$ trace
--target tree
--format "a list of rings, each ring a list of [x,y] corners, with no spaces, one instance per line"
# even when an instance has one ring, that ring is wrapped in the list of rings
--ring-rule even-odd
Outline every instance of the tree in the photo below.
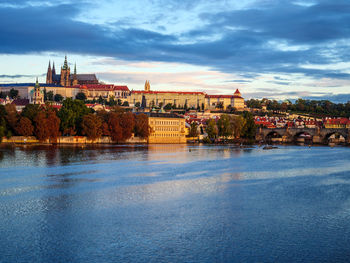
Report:
[[[122,105],[123,106],[129,106],[129,105],[128,101],[124,101]]]
[[[49,91],[48,93],[47,91],[47,100],[52,101],[54,101],[54,95],[53,91]]]
[[[140,102],[136,102],[135,105],[135,107],[140,108],[141,105]]]
[[[44,101],[47,101],[47,91],[45,87],[43,91],[44,97]]]
[[[119,119],[119,124],[122,129],[122,140],[124,141],[128,139],[132,136],[132,131],[133,133],[135,123],[134,116],[135,115],[130,112],[127,112],[123,114],[120,114]]]
[[[33,123],[36,116],[40,110],[40,105],[36,104],[27,104],[23,109],[20,116],[28,118],[32,123]]]
[[[240,138],[241,134],[246,122],[244,118],[241,116],[232,116],[231,121],[231,125],[233,132],[233,136],[234,134],[235,138]]]
[[[198,125],[194,120],[190,125],[189,135],[187,136],[192,137],[197,137],[198,135]]]
[[[21,117],[18,123],[17,124],[16,128],[16,132],[18,135],[25,136],[29,136],[33,135],[34,128],[32,124],[31,120],[26,117]]]
[[[251,139],[255,138],[256,132],[256,127],[253,115],[252,114],[252,113],[245,111],[243,114],[243,118],[245,119],[245,123],[242,130],[242,137],[249,138],[247,139]]]
[[[109,113],[108,126],[110,134],[112,141],[116,142],[120,142],[122,139],[122,129],[120,125],[119,124],[119,114],[114,112]]]
[[[102,136],[102,122],[101,118],[94,114],[90,113],[90,114],[84,116],[82,122],[82,131],[87,137],[89,139],[94,141]]]
[[[87,108],[83,101],[79,100],[73,100],[71,98],[65,99],[62,104],[62,107],[58,113],[58,117],[59,117],[61,121],[60,124],[60,129],[64,136],[65,135],[73,135],[77,132],[79,134],[81,134],[81,124],[83,116],[88,114],[91,113],[91,109]]]
[[[59,130],[60,126],[60,119],[57,117],[56,112],[53,108],[48,108],[47,111],[47,118],[46,123],[48,127],[48,133],[50,141],[55,143],[60,134]]]
[[[5,108],[6,112],[5,118],[7,122],[8,128],[12,133],[13,134],[15,133],[15,129],[19,118],[16,108],[14,104],[8,104],[4,106],[6,107]]]
[[[54,101],[59,102],[60,102],[64,99],[62,95],[60,94],[55,94],[54,99]]]
[[[150,127],[148,121],[148,116],[144,114],[138,114],[135,116],[135,120],[134,131],[135,136],[142,138],[142,139],[147,138],[149,137],[150,133]]]
[[[220,118],[217,123],[218,131],[219,136],[225,137],[226,138],[233,135],[233,130],[231,126],[231,120],[230,116],[226,114],[222,114]]]
[[[5,127],[4,126],[0,126],[0,142],[1,144],[2,140],[6,133],[5,132]]]
[[[19,94],[18,90],[16,90],[12,88],[9,93],[9,97],[13,99],[17,98],[18,96],[18,92]]]
[[[34,122],[35,124],[34,134],[38,140],[43,141],[49,138],[49,131],[47,123],[46,113],[44,111],[40,111],[35,118]]]
[[[208,135],[209,139],[215,139],[218,133],[218,131],[215,120],[213,119],[209,119],[207,122],[207,124],[206,129],[205,129]]]
[[[104,102],[104,100],[101,95],[100,95],[98,99],[98,103],[101,104],[105,103]]]
[[[171,110],[172,109],[172,105],[173,104],[169,103],[165,105],[164,108],[166,110]]]
[[[85,101],[87,99],[85,93],[81,92],[79,92],[78,94],[77,92],[76,99],[83,101]]]

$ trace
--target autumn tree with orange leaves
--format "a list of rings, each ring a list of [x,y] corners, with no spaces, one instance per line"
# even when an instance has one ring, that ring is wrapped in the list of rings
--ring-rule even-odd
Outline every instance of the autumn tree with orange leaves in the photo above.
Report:
[[[100,117],[94,114],[88,114],[83,117],[82,124],[82,131],[87,137],[89,139],[94,141],[102,136],[102,121]]]
[[[108,122],[108,126],[110,134],[112,141],[117,142],[118,142],[122,141],[123,137],[123,133],[122,128],[119,123],[119,114],[114,112],[111,112],[109,115]]]
[[[150,133],[150,129],[151,129],[148,122],[148,116],[144,114],[138,114],[135,116],[135,120],[134,131],[135,136],[142,138],[142,139],[147,138],[149,137]]]
[[[26,117],[21,117],[15,128],[17,134],[23,136],[29,136],[33,135],[34,128],[31,121]]]

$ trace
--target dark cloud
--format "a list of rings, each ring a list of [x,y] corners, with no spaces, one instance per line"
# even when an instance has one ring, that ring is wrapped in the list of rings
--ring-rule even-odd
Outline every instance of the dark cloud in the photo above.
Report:
[[[0,75],[0,78],[9,79],[25,78],[33,78],[43,76],[47,75],[46,74],[36,75],[25,75],[17,74],[15,75]]]
[[[346,41],[350,36],[350,3],[346,1],[318,1],[315,5],[307,6],[294,4],[290,1],[270,1],[266,4],[257,5],[252,8],[214,13],[201,14],[202,26],[191,31],[173,35],[137,28],[128,20],[115,22],[107,25],[93,24],[76,20],[79,15],[87,13],[87,9],[91,8],[89,1],[57,2],[53,5],[28,6],[28,2],[39,4],[40,0],[30,1],[20,0],[8,1],[4,0],[5,6],[0,5],[0,33],[2,37],[0,43],[0,54],[19,54],[45,51],[108,56],[120,59],[136,61],[152,61],[181,62],[205,66],[225,72],[233,72],[251,79],[263,73],[300,73],[317,78],[327,77],[329,78],[346,79],[350,77],[348,73],[337,70],[310,69],[300,66],[304,64],[325,64],[337,62],[348,62],[350,58],[350,46]],[[156,0],[157,5],[168,3],[173,9],[194,9],[194,1],[185,1],[180,4],[176,1]],[[283,79],[274,79],[282,85],[290,84]],[[15,7],[6,7],[6,3],[18,5]],[[157,26],[163,31],[167,27]]]

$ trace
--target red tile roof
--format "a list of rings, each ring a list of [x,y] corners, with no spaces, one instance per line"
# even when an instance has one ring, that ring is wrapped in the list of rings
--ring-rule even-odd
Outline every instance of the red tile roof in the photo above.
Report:
[[[150,91],[138,90],[134,90],[136,91],[132,91],[132,93],[141,94],[162,94],[166,93],[179,94],[190,94],[201,95],[205,95],[205,93],[203,92],[189,92],[173,91]]]
[[[129,91],[129,88],[126,86],[119,86],[111,84],[87,84],[85,85],[77,85],[69,87],[67,88],[76,88],[90,90],[94,90],[111,91],[119,90],[124,91]]]

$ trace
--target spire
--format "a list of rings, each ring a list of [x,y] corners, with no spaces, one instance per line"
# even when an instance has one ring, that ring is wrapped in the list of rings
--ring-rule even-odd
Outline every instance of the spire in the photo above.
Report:
[[[76,68],[76,64],[75,62],[74,69],[74,75],[78,74],[77,73]]]
[[[65,55],[65,59],[63,69],[68,69],[67,55],[66,57]]]
[[[36,79],[35,88],[39,88],[40,86],[38,80],[38,76]]]
[[[51,70],[51,68],[50,59],[49,61],[48,70],[52,71]]]
[[[52,72],[52,74],[55,75],[56,74],[55,71],[55,65],[53,61]]]

